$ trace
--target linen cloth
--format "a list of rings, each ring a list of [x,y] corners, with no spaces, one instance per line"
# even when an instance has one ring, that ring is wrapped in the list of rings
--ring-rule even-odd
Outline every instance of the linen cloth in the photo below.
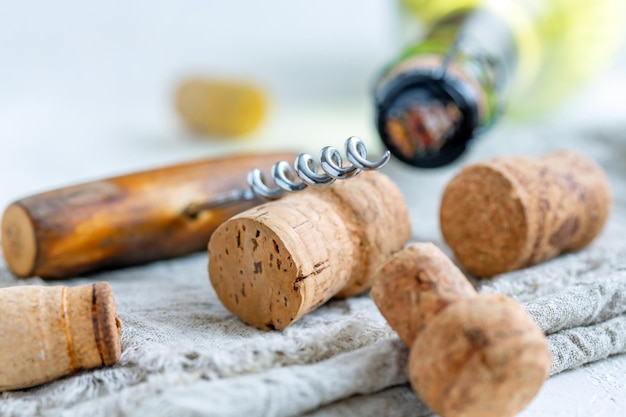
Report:
[[[367,294],[344,300],[333,300],[284,330],[265,332],[242,323],[221,305],[209,282],[205,252],[177,259],[56,282],[45,282],[39,279],[17,280],[0,262],[0,286],[21,285],[78,285],[106,279],[112,286],[123,325],[121,360],[113,367],[84,371],[32,389],[0,393],[0,416],[116,416],[324,416],[425,416],[431,413],[407,385],[406,365],[408,352],[389,327]],[[486,137],[463,161],[436,171],[418,171],[393,162],[383,170],[400,185],[411,211],[412,241],[432,241],[446,249],[438,232],[437,207],[444,185],[464,164],[499,155],[539,155],[555,149],[580,150],[605,167],[613,187],[614,208],[603,234],[589,247],[530,268],[501,275],[490,280],[473,280],[480,291],[504,293],[520,300],[546,333],[554,358],[551,375],[626,351],[626,245],[623,238],[626,227],[626,129],[576,131],[547,128],[527,130],[500,130]]]

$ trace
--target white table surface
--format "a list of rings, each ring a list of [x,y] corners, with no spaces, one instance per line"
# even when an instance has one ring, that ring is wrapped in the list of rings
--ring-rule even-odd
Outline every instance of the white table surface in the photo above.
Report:
[[[285,0],[266,6],[251,1],[221,2],[138,2],[132,6],[120,1],[66,5],[33,1],[17,4],[4,2],[0,18],[0,205],[2,209],[12,200],[47,189],[171,163],[251,149],[287,148],[298,151],[316,152],[324,145],[340,146],[350,134],[364,137],[372,149],[380,150],[373,128],[368,90],[377,68],[389,54],[390,13],[383,1],[362,2],[354,0],[339,3],[326,0],[298,7]],[[270,93],[271,109],[261,129],[245,141],[210,140],[191,136],[181,127],[171,104],[171,94],[178,79],[191,72],[205,74],[227,74],[255,79]],[[626,416],[626,355],[622,355],[550,378],[535,401],[520,415],[527,417],[558,416]],[[626,123],[624,104],[617,100],[626,93],[623,65],[612,70],[547,123]],[[256,18],[270,23],[271,30],[254,23]],[[285,19],[273,15],[278,9],[285,13]]]

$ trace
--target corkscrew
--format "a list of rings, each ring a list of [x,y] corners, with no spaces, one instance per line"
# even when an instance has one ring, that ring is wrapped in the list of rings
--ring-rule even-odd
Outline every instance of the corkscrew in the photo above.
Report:
[[[203,211],[258,198],[266,200],[275,200],[281,198],[287,192],[296,192],[304,190],[310,186],[326,187],[336,181],[352,178],[364,170],[376,170],[382,168],[390,158],[390,150],[385,151],[380,159],[372,161],[367,159],[367,150],[363,140],[353,135],[345,141],[345,154],[348,164],[344,164],[344,159],[338,149],[332,146],[325,146],[320,153],[319,164],[310,154],[304,153],[297,156],[292,167],[287,161],[280,161],[274,164],[271,170],[271,176],[275,185],[269,185],[262,171],[257,168],[250,170],[247,176],[248,188],[233,190],[229,192],[220,194],[206,202],[189,204],[184,211],[184,215],[195,218]]]
[[[25,197],[14,202],[4,211],[0,225],[2,251],[9,267],[14,274],[21,277],[37,276],[52,279],[69,277],[105,268],[121,267],[175,257],[205,249],[210,236],[226,220],[258,204],[259,200],[277,199],[289,192],[301,191],[310,186],[326,186],[339,179],[352,178],[361,171],[379,169],[389,160],[391,154],[387,151],[380,160],[368,161],[366,147],[359,138],[351,137],[345,143],[345,157],[334,147],[324,147],[318,162],[309,155],[286,152],[271,152],[210,158],[77,184]],[[273,165],[267,182],[259,168],[269,167]],[[294,166],[284,161],[295,157]]]

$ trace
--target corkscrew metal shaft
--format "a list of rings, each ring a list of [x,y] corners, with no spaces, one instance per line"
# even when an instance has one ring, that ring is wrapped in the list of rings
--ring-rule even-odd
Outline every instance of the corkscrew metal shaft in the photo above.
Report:
[[[268,185],[261,170],[256,168],[249,172],[247,178],[249,188],[233,190],[229,192],[218,195],[206,202],[189,204],[184,211],[184,215],[194,218],[203,211],[217,208],[256,198],[267,200],[275,200],[290,192],[302,191],[310,186],[327,186],[339,179],[348,179],[354,177],[364,170],[377,170],[386,164],[390,158],[390,151],[386,150],[380,159],[373,161],[368,160],[366,146],[360,138],[353,136],[345,141],[345,156],[349,163],[345,165],[340,151],[336,147],[326,146],[321,150],[319,164],[310,154],[302,153],[296,158],[293,168],[287,161],[280,161],[274,164],[271,171],[274,186]]]

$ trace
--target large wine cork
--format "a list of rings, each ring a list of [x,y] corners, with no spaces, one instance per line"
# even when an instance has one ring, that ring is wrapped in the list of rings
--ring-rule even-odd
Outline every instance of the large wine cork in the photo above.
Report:
[[[117,362],[121,353],[120,335],[121,324],[117,316],[114,298],[109,284],[104,282],[70,288],[63,286],[46,287],[40,286],[20,286],[0,289],[0,309],[2,317],[0,324],[0,391],[13,390],[35,386],[81,370],[111,365]]]
[[[609,214],[611,203],[610,187],[606,176],[598,165],[584,156],[570,152],[557,152],[537,159],[520,157],[499,158],[465,167],[447,186],[443,195],[440,210],[440,223],[444,239],[453,251],[458,261],[472,274],[486,277],[536,264],[565,252],[578,250],[589,244],[601,231]]]
[[[408,211],[401,192],[390,179],[378,172],[363,172],[358,177],[336,183],[324,189],[311,189],[289,195],[280,200],[259,206],[237,215],[220,226],[211,238],[209,246],[209,273],[211,282],[222,303],[243,321],[262,329],[282,329],[334,297],[346,297],[364,292],[370,288],[375,272],[388,256],[401,249],[410,237],[410,225]]]
[[[100,269],[120,267],[174,257],[205,249],[210,236],[217,226],[235,214],[260,203],[259,199],[214,208],[193,214],[187,210],[195,204],[207,202],[234,190],[247,188],[246,173],[254,168],[266,169],[276,162],[285,158],[292,159],[295,155],[287,153],[264,154],[214,158],[176,165],[80,184],[27,197],[14,202],[5,210],[2,221],[2,249],[11,272],[20,277],[37,276],[48,279],[67,277]]]

